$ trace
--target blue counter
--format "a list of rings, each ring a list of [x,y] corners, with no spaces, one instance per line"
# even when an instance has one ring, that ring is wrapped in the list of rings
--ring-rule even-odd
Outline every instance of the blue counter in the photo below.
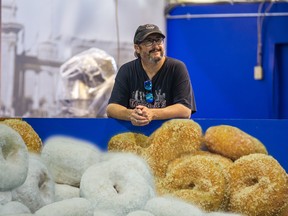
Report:
[[[130,122],[104,118],[91,119],[89,118],[25,118],[24,120],[30,124],[39,135],[43,142],[52,135],[65,135],[86,140],[93,143],[103,150],[107,150],[107,145],[111,137],[117,134],[130,131],[133,132],[141,133],[148,136],[161,126],[164,121],[152,121],[149,125],[142,127],[133,126]],[[203,133],[211,126],[221,125],[223,124],[237,127],[260,140],[266,147],[270,155],[272,155],[288,173],[288,128],[288,119],[283,120],[261,119],[193,119],[202,126]]]

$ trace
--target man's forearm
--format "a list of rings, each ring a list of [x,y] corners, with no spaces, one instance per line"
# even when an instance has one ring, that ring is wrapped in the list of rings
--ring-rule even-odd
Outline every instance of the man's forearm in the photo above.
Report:
[[[121,105],[117,104],[108,104],[107,109],[106,107],[107,116],[112,118],[116,118],[117,119],[130,121],[131,115],[132,110],[125,107]]]
[[[175,118],[190,118],[191,116],[191,109],[181,104],[175,104],[164,108],[156,109],[152,109],[153,115],[153,120],[159,120]]]

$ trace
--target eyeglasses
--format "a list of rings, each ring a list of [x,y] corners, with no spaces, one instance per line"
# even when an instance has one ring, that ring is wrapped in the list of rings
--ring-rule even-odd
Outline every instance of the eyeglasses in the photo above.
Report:
[[[148,81],[144,81],[144,89],[147,91],[145,96],[146,102],[151,103],[153,103],[154,99],[152,92],[152,81],[150,80],[146,80]]]
[[[140,43],[142,44],[147,47],[148,47],[152,46],[155,41],[157,45],[159,45],[163,44],[164,38],[157,38],[155,39],[149,39],[145,40],[142,42]]]

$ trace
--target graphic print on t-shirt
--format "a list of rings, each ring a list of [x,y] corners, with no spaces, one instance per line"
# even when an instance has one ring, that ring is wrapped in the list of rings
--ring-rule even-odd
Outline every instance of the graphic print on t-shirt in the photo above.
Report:
[[[165,99],[166,94],[165,93],[161,93],[161,89],[157,90],[156,90],[154,94],[154,101],[155,102],[151,103],[146,102],[146,93],[142,91],[139,90],[133,91],[131,97],[129,101],[129,104],[131,108],[135,108],[137,105],[141,105],[145,106],[149,108],[162,108],[166,107],[166,97]]]

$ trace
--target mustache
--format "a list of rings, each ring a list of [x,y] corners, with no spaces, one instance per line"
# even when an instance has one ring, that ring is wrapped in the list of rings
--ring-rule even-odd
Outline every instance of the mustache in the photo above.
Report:
[[[149,53],[151,53],[157,51],[161,52],[163,50],[161,49],[155,49],[157,48],[150,50]]]

